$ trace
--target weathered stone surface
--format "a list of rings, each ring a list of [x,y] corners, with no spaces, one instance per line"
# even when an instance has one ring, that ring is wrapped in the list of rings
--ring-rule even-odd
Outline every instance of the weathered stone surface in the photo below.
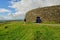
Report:
[[[24,18],[26,18],[26,22],[35,22],[36,21],[36,17],[40,17],[42,21],[43,22],[47,22],[52,21],[60,23],[60,5],[55,5],[57,6],[52,6],[40,8],[34,9],[26,13],[26,17]]]

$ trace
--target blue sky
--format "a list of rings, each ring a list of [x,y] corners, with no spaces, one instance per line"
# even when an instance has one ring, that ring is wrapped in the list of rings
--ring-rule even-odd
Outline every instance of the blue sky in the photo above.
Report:
[[[11,14],[14,14],[16,11],[15,11],[15,8],[10,8],[10,7],[7,7],[11,5],[10,3],[11,0],[0,0],[0,9],[5,9],[11,11]],[[5,17],[8,17],[8,14],[9,12],[0,12],[0,16],[4,17],[5,16]],[[19,0],[16,0],[14,2],[18,2]],[[0,17],[0,21],[1,19],[4,20],[5,20]],[[8,18],[7,18],[8,19]],[[6,19],[5,19],[6,20]]]
[[[12,0],[0,0],[0,8],[5,8],[10,10],[14,10],[14,9],[7,7],[11,4],[8,2]],[[18,2],[18,0],[14,1],[17,2]]]
[[[4,8],[11,11],[13,13],[16,11],[14,10],[16,9],[12,8],[7,7],[11,4],[8,2],[12,0],[0,0],[0,8]],[[4,15],[7,15],[8,12],[4,12]],[[0,15],[3,15],[1,12]]]
[[[9,4],[9,2],[7,2],[11,0],[0,0],[0,8],[7,8]]]
[[[13,13],[15,9],[7,7],[10,5],[9,2],[11,0],[0,0],[0,8],[2,9],[3,8],[9,10],[11,10]],[[8,12],[0,12],[0,16],[7,16]]]
[[[24,19],[26,14],[26,12],[31,11],[29,10],[35,9],[41,7],[51,6],[56,5],[60,5],[60,0],[0,0],[0,20],[19,20],[17,19],[21,20],[19,19]]]

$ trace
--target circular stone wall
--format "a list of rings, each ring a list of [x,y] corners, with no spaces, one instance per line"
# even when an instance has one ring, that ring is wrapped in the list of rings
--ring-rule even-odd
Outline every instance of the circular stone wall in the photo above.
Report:
[[[56,22],[60,23],[60,5],[56,5],[58,6],[53,6],[41,8],[34,9],[26,13],[26,17],[24,18],[26,18],[26,22],[36,22],[36,17],[41,17],[39,18],[43,21],[41,22]]]

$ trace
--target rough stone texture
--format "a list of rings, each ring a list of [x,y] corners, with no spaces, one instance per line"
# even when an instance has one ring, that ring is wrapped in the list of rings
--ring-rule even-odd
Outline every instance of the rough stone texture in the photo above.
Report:
[[[60,23],[60,5],[55,5],[57,6],[52,6],[40,8],[34,9],[26,13],[26,17],[24,18],[26,18],[26,22],[35,22],[36,21],[36,17],[40,17],[43,23],[44,22],[48,22],[52,21]]]

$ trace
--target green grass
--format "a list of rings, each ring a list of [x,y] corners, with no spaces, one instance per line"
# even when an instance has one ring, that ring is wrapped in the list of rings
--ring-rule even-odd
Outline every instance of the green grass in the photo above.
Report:
[[[4,24],[6,23],[0,24],[0,40],[60,40],[60,24],[59,26],[57,25],[53,25],[55,24],[51,25],[42,25],[44,24],[40,25],[42,24],[31,23],[17,22],[7,22],[9,23]],[[7,28],[6,29],[6,27],[7,27]]]

